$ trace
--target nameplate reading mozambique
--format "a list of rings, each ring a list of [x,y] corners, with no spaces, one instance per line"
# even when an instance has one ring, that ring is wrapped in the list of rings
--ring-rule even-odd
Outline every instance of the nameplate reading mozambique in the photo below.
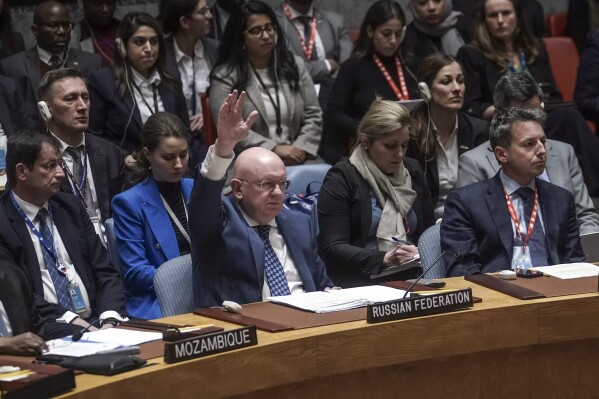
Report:
[[[471,287],[467,289],[459,290],[429,295],[416,296],[403,299],[376,304],[368,305],[367,310],[367,323],[374,323],[411,318],[421,316],[443,313],[474,306]]]
[[[250,326],[238,329],[202,335],[175,342],[166,342],[164,357],[166,363],[175,363],[191,359],[198,358],[251,346],[257,345],[256,326]]]

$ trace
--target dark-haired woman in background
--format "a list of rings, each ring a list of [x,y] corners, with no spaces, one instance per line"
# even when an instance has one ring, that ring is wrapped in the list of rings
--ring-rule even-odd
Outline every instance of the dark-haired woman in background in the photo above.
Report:
[[[182,178],[188,166],[188,129],[180,119],[174,115],[163,112],[158,112],[149,117],[142,130],[143,149],[139,152],[134,168],[137,184],[130,189],[116,196],[112,202],[113,214],[118,251],[120,257],[127,300],[126,304],[128,313],[132,316],[145,319],[153,319],[162,317],[158,301],[153,286],[153,279],[156,271],[160,265],[171,259],[190,252],[187,205],[193,184],[193,179]]]
[[[253,110],[257,110],[259,115],[246,138],[237,145],[236,151],[258,146],[272,150],[288,165],[301,164],[316,157],[321,138],[322,126],[322,114],[312,80],[302,60],[288,51],[274,12],[268,5],[260,1],[250,1],[240,6],[239,11],[230,17],[220,43],[219,56],[211,75],[210,101],[212,114],[216,121],[221,105],[232,90],[246,91],[247,97],[242,114],[246,116]]]
[[[391,0],[379,0],[369,8],[361,25],[359,36],[350,59],[342,64],[330,96],[325,118],[325,133],[323,138],[322,155],[327,162],[333,164],[349,153],[356,138],[358,124],[377,96],[387,100],[407,100],[417,95],[415,75],[407,65],[400,48],[405,31],[406,21],[404,13],[399,4]]]
[[[150,15],[142,12],[131,12],[124,17],[117,31],[117,40],[113,66],[93,72],[88,78],[88,86],[90,94],[90,116],[89,131],[111,141],[128,152],[137,150],[141,142],[142,126],[153,113],[164,111],[176,114],[187,127],[189,123],[185,100],[182,93],[180,81],[166,71],[165,40],[159,23]]]

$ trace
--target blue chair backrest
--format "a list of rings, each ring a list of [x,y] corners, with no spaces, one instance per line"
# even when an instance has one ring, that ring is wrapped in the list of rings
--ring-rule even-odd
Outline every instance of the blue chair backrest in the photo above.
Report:
[[[294,194],[299,194],[310,195],[319,192],[321,186],[328,171],[331,167],[331,165],[322,163],[324,164],[307,164],[303,165],[289,166],[286,168],[287,172],[287,179],[291,181],[291,186],[287,191]]]
[[[192,280],[192,265],[191,254],[187,254],[172,259],[162,264],[157,270],[154,277],[154,286],[163,316],[171,316],[190,312],[194,310]]]
[[[442,252],[440,242],[440,224],[435,224],[423,232],[418,241],[418,247],[423,269],[424,270],[430,266],[434,261],[438,259]],[[426,273],[427,274],[422,277],[432,279],[446,277],[446,265],[444,259],[440,259],[434,267]]]

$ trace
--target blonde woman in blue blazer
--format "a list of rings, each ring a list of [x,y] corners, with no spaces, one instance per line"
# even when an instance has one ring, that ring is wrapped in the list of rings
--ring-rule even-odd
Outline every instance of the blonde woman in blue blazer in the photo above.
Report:
[[[112,202],[116,236],[126,294],[126,304],[128,313],[132,316],[144,319],[152,319],[162,317],[159,305],[153,285],[154,274],[160,265],[168,260],[190,252],[189,234],[187,212],[187,204],[193,185],[193,179],[182,179],[189,161],[188,148],[188,132],[186,126],[177,116],[164,112],[158,112],[149,117],[142,130],[143,147],[136,161],[136,180],[140,182],[130,189],[116,196]]]

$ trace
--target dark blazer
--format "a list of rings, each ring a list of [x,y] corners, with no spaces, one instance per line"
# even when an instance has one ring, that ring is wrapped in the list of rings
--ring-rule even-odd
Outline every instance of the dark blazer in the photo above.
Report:
[[[319,193],[318,202],[318,215],[319,231],[318,242],[319,252],[327,267],[327,271],[336,284],[345,288],[356,286],[378,284],[383,279],[371,280],[369,275],[378,273],[383,265],[384,251],[363,250],[370,229],[372,217],[371,194],[370,186],[348,159],[344,159],[329,170]],[[416,160],[405,158],[403,163],[412,178],[412,188],[416,191],[417,195],[412,208],[417,217],[417,228],[408,238],[416,244],[422,232],[434,223],[430,193],[422,172]],[[390,277],[397,280],[397,274]]]
[[[126,290],[127,304],[127,311],[131,316],[147,319],[153,319],[162,317],[158,300],[153,285],[153,279],[156,271],[164,262],[181,255],[171,220],[161,200],[156,181],[150,177],[128,190],[116,196],[112,202],[118,251],[121,262],[122,273]],[[181,188],[185,201],[189,199],[193,185],[193,179],[181,179]]]
[[[453,190],[447,198],[444,215],[441,226],[441,250],[453,249],[460,252],[463,258],[448,263],[448,276],[458,276],[492,272],[511,268],[514,235],[499,172],[491,179]],[[536,178],[536,185],[538,193],[550,263],[554,264],[584,261],[585,257],[581,247],[578,224],[576,218],[574,197],[569,191]]]
[[[220,306],[224,300],[232,300],[240,303],[261,302],[264,282],[264,245],[256,231],[248,225],[241,213],[233,196],[221,197],[221,193],[225,180],[213,181],[203,178],[199,173],[191,195],[189,210],[189,223],[192,246],[194,304],[201,307]],[[284,238],[289,253],[294,262],[303,284],[304,290],[308,292],[320,290],[334,285],[327,276],[324,264],[318,255],[315,240],[314,224],[310,222],[310,216],[283,208],[276,219],[279,230]]]
[[[108,310],[113,310],[121,314],[125,314],[123,287],[119,273],[110,262],[108,253],[101,243],[87,214],[73,195],[65,193],[57,193],[48,202],[52,210],[55,227],[59,232],[65,247],[88,293],[93,318]],[[5,192],[0,198],[0,244],[13,261],[21,267],[31,282],[36,299],[36,305],[41,315],[51,321],[55,320],[67,311],[58,305],[50,303],[43,299],[43,288],[40,267],[27,225],[12,203],[9,192]]]
[[[443,52],[441,38],[441,36],[434,36],[428,35],[418,30],[413,21],[407,25],[405,38],[404,39],[405,46],[417,60],[418,64],[424,58],[437,52]],[[468,23],[468,19],[464,16],[460,16],[457,20],[456,24],[454,26],[457,30],[465,43],[469,43],[471,36],[471,27]]]
[[[589,35],[583,52],[580,59],[576,84],[574,95],[576,103],[582,113],[587,119],[591,120],[597,125],[599,125],[599,34],[599,30]]]
[[[174,45],[174,35],[165,40],[165,43],[167,70],[171,75],[180,79],[181,77],[177,63]],[[215,63],[218,55],[218,42],[211,38],[204,37],[200,39],[202,41],[204,48],[204,56],[206,59],[209,69],[211,70]]]
[[[102,222],[111,217],[111,209],[110,205],[113,197],[122,192],[127,185],[127,175],[123,160],[124,156],[124,152],[115,145],[101,138],[95,136],[91,134],[85,133],[86,149],[90,164],[100,211]],[[66,176],[61,183],[61,191],[66,192],[73,193],[72,185],[70,184],[69,180]]]
[[[41,78],[40,61],[36,46],[32,48],[16,54],[1,61],[5,74],[15,80],[20,91],[23,97],[28,114],[37,122],[39,122],[39,114],[37,110],[37,103],[39,100],[38,89]],[[101,56],[75,49],[69,49],[67,61],[64,66],[68,68],[72,68],[76,69],[86,76],[102,66]]]
[[[485,109],[493,104],[493,91],[498,80],[507,72],[498,65],[486,58],[480,50],[471,45],[466,45],[460,49],[457,56],[462,66],[464,74],[466,90],[463,110],[468,113],[480,117]],[[554,79],[546,49],[542,41],[539,41],[540,53],[533,63],[529,62],[527,66],[534,79],[539,83],[545,83],[550,85],[543,91],[550,93],[550,98],[556,100],[562,98]]]
[[[88,76],[88,88],[90,95],[90,115],[89,132],[112,142],[129,153],[138,148],[141,143],[141,131],[143,127],[140,114],[134,100],[128,90],[123,97],[118,92],[116,84],[116,76],[111,68],[104,68],[96,71]],[[189,118],[184,97],[181,92],[172,91],[163,81],[158,86],[158,92],[164,105],[165,111],[175,114],[188,126]],[[128,79],[134,79],[130,75]]]
[[[474,117],[462,112],[458,112],[458,133],[457,131],[458,151],[459,155],[476,147],[487,140],[489,136],[489,123],[482,119]],[[417,159],[422,169],[427,171],[426,174],[427,183],[431,192],[431,200],[434,207],[438,200],[439,190],[439,177],[436,158],[433,159],[426,163],[424,158],[419,158],[414,148],[413,143],[410,143],[406,156]]]
[[[35,124],[31,115],[28,114],[27,107],[23,106],[23,100],[21,94],[16,85],[13,79],[4,76],[0,76],[0,123],[6,135],[9,137],[19,130],[23,129],[34,128]]]

